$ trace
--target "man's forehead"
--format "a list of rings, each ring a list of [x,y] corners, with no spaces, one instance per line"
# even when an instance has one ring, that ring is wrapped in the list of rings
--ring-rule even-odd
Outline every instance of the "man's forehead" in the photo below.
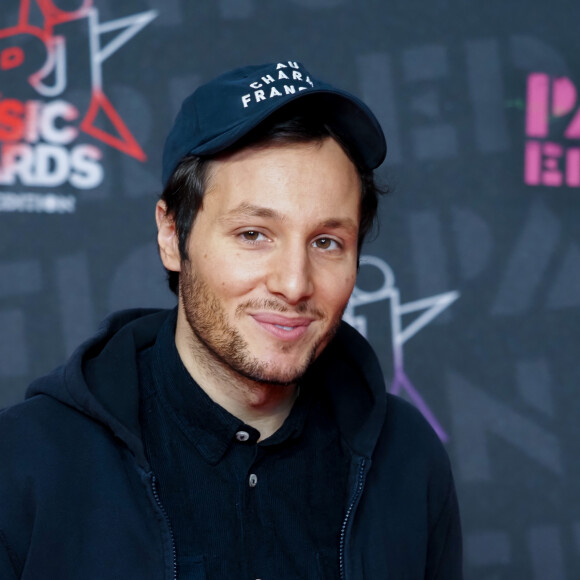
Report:
[[[229,173],[246,176],[246,178],[259,180],[267,175],[268,169],[277,168],[292,167],[292,171],[286,177],[298,183],[303,179],[303,167],[311,162],[320,163],[317,167],[323,173],[326,181],[341,180],[345,173],[354,174],[360,180],[359,170],[341,143],[331,136],[310,138],[285,138],[260,141],[256,143],[252,143],[239,149],[221,154],[208,161],[206,188],[208,194],[217,182],[216,177]]]
[[[211,162],[202,208],[207,209],[219,223],[236,225],[247,219],[257,218],[297,224],[296,218],[308,217],[309,225],[334,229],[341,228],[351,230],[358,229],[360,216],[361,182],[357,169],[334,139],[329,138],[314,144],[315,149],[311,148],[309,143],[298,143],[268,147],[251,147]]]

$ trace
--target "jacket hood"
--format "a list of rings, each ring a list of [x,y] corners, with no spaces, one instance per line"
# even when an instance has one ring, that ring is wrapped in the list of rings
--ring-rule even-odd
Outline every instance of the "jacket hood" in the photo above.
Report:
[[[139,423],[139,391],[136,353],[154,344],[158,332],[171,310],[133,309],[114,313],[103,322],[94,336],[79,346],[66,363],[49,374],[34,381],[26,391],[26,399],[43,393],[75,409],[108,427],[116,437],[123,441],[143,467],[147,466]],[[333,403],[340,429],[347,443],[355,453],[370,458],[382,427],[386,410],[387,397],[382,372],[376,356],[367,341],[355,330],[343,321],[337,334],[308,372],[327,390]]]

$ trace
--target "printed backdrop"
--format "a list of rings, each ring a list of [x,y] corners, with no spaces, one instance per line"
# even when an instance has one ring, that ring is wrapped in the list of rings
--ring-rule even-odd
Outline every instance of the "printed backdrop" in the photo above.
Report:
[[[60,363],[113,310],[135,306],[173,306],[156,251],[153,210],[160,188],[160,154],[163,140],[182,99],[199,84],[230,68],[262,62],[302,61],[312,73],[360,95],[376,112],[387,134],[389,155],[378,176],[394,190],[383,202],[381,233],[365,247],[360,278],[345,317],[370,339],[382,360],[390,390],[416,403],[446,444],[454,466],[464,524],[467,579],[474,580],[573,580],[580,577],[580,397],[580,226],[580,2],[569,0],[490,0],[478,3],[466,0],[81,0],[3,0],[0,15],[0,408],[20,400],[29,381]]]

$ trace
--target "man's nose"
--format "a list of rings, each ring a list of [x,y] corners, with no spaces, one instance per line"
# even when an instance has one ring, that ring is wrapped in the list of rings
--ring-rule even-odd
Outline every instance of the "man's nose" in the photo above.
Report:
[[[312,295],[314,289],[313,272],[312,265],[308,253],[308,249],[294,244],[272,257],[267,282],[269,292],[284,299],[288,304],[296,304]]]

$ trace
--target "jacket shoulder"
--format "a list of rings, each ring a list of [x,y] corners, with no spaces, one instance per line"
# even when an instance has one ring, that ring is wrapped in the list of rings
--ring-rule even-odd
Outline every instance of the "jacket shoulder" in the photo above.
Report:
[[[57,448],[66,449],[67,445],[74,445],[76,437],[86,429],[87,423],[94,424],[90,419],[71,407],[47,395],[39,394],[13,406],[0,411],[0,455],[3,459],[0,468],[0,474],[5,474],[11,468],[17,466],[21,469],[25,465],[34,462],[45,463]]]
[[[396,396],[388,395],[385,421],[372,457],[372,462],[359,515],[363,532],[360,550],[366,551],[370,569],[377,573],[368,576],[379,577],[387,570],[405,570],[408,577],[436,580],[461,580],[462,550],[460,517],[451,466],[445,447],[426,419],[413,405]]]
[[[380,473],[382,481],[388,481],[398,486],[402,484],[429,498],[431,517],[435,517],[436,507],[445,504],[450,493],[454,493],[454,483],[450,460],[445,446],[421,412],[408,402],[396,396],[388,395],[387,411],[384,425],[373,455],[373,469]]]
[[[427,420],[415,406],[403,399],[395,395],[387,394],[387,408],[386,417],[381,436],[385,437],[401,446],[402,452],[412,452],[433,460],[439,460],[448,466],[448,456],[441,440]]]

